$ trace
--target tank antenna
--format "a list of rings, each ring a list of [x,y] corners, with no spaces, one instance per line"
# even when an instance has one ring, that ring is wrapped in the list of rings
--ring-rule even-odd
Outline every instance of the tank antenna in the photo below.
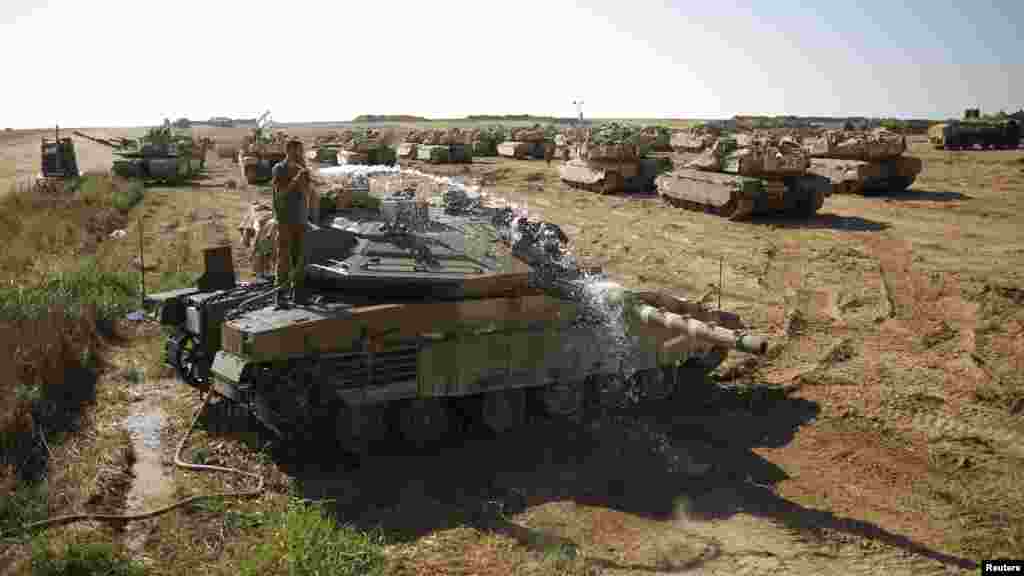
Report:
[[[140,285],[141,299],[140,305],[143,310],[145,307],[146,292],[145,289],[145,277],[144,279],[145,270],[143,244],[143,239],[142,216],[140,215],[138,219],[139,253]]]
[[[572,102],[576,107],[577,112],[576,127],[576,136],[575,140],[576,156],[580,157],[583,123],[583,114],[582,110],[583,100],[579,99]]]
[[[723,282],[724,272],[724,257],[720,257],[720,277],[718,289],[718,311],[722,311],[721,305],[722,293],[724,290]]]

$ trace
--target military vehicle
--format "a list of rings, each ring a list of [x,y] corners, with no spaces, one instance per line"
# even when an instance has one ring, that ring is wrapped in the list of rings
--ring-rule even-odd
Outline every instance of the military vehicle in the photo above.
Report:
[[[718,137],[711,148],[697,155],[680,153],[676,159],[676,168],[657,177],[656,184],[660,196],[670,204],[691,210],[708,212],[735,220],[746,219],[756,214],[777,213],[807,216],[816,212],[832,192],[831,182],[823,176],[808,173],[809,160],[798,143],[788,139],[761,138],[757,139],[741,135]]]
[[[77,163],[77,158],[73,140],[68,137],[61,138],[59,128],[56,127],[53,142],[46,137],[42,138],[40,150],[41,157],[40,166],[40,172],[37,176],[35,183],[37,190],[53,190],[63,183],[81,176]]]
[[[972,149],[977,145],[982,149],[1016,149],[1020,146],[1021,134],[1020,124],[1014,119],[1002,121],[971,120],[953,121],[931,126],[928,131],[929,141],[935,149],[955,150]]]
[[[398,148],[398,157],[420,162],[434,164],[463,163],[472,163],[473,155],[472,135],[457,128],[452,128],[445,130],[436,129],[414,130],[405,136],[405,140]]]
[[[924,167],[920,158],[903,155],[907,149],[906,140],[903,135],[883,129],[877,129],[872,131],[826,131],[821,137],[805,139],[803,147],[811,158],[809,172],[828,178],[832,183],[834,193],[851,193],[855,194],[899,192],[910,187]]]
[[[388,136],[374,129],[358,129],[350,131],[350,136],[342,141],[341,150],[337,152],[337,163],[348,165],[384,165],[391,166],[395,164],[397,160],[396,150],[391,146]]]
[[[207,146],[204,142],[197,143],[191,136],[177,132],[171,126],[169,121],[165,121],[163,126],[150,128],[143,137],[133,139],[123,138],[96,138],[75,130],[75,135],[104,145],[113,149],[112,173],[122,177],[132,179],[150,180],[174,183],[189,179],[200,172],[205,163]]]
[[[570,159],[558,167],[561,180],[571,187],[584,189],[604,194],[624,192],[646,192],[654,190],[655,177],[671,168],[671,161],[667,158],[646,158],[652,142],[639,128],[619,123],[611,122],[592,127],[581,145],[570,150]]]
[[[497,145],[497,152],[499,156],[518,159],[545,159],[545,153],[549,148],[553,150],[555,146],[555,139],[557,132],[554,126],[543,127],[536,123],[532,128],[513,128],[509,133],[510,140],[504,141]]]
[[[381,199],[379,211],[353,209],[307,231],[305,271],[312,302],[279,309],[273,306],[274,281],[236,282],[229,246],[205,251],[205,271],[195,287],[148,296],[147,307],[174,333],[166,343],[167,360],[185,382],[200,389],[208,389],[242,407],[283,438],[317,440],[327,429],[345,452],[366,453],[379,440],[396,436],[421,445],[443,437],[453,422],[477,422],[499,433],[524,423],[528,413],[578,419],[588,404],[629,402],[628,398],[666,399],[719,365],[731,350],[764,355],[768,341],[744,331],[738,316],[667,294],[631,291],[574,264],[566,248],[568,240],[557,226],[516,216],[512,209],[486,206],[482,198],[453,185],[438,197],[421,199],[403,189]]]
[[[482,128],[473,129],[470,133],[470,140],[472,148],[472,154],[476,157],[491,157],[498,156],[498,145],[505,140],[506,131],[503,125],[495,125]]]
[[[272,124],[269,109],[257,119],[257,123],[245,140],[238,154],[238,163],[243,181],[251,185],[262,184],[271,181],[273,166],[286,158],[285,147],[288,137],[283,131],[272,132]]]

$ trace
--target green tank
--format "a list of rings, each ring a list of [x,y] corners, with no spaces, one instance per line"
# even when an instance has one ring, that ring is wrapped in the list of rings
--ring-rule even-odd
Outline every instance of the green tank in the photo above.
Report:
[[[282,437],[311,442],[329,437],[344,450],[363,454],[383,439],[400,438],[422,446],[464,428],[455,423],[477,422],[499,433],[523,424],[529,416],[580,419],[589,406],[628,402],[630,397],[656,401],[680,394],[721,363],[731,350],[764,355],[769,342],[744,330],[738,316],[667,294],[630,290],[573,263],[567,236],[556,226],[518,216],[510,209],[486,206],[480,197],[453,183],[440,195],[421,199],[408,189],[380,198],[379,210],[352,209],[325,226],[309,226],[305,248],[307,285],[314,296],[310,304],[281,309],[272,306],[273,280],[236,283],[229,246],[206,251],[206,271],[194,288],[151,295],[146,303],[173,332],[167,343],[167,361],[189,385],[212,391],[245,409]]]
[[[196,143],[190,136],[177,132],[170,126],[168,121],[163,126],[150,129],[143,137],[134,139],[118,138],[109,139],[95,138],[76,131],[75,134],[113,149],[112,173],[125,178],[158,181],[174,183],[190,179],[201,171],[205,161],[206,145]]]
[[[985,149],[1016,149],[1020,146],[1021,132],[1019,123],[1013,119],[1002,121],[989,121],[977,119],[966,119],[962,121],[952,121],[931,126],[928,132],[930,142],[935,149],[956,150],[977,148]]]

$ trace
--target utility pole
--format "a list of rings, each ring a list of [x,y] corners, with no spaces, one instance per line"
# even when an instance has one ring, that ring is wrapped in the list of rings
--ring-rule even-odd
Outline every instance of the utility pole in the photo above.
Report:
[[[576,106],[578,118],[576,122],[576,136],[575,140],[576,154],[577,159],[580,155],[582,142],[583,126],[583,111],[582,113],[583,100],[581,99],[573,101],[573,105]]]

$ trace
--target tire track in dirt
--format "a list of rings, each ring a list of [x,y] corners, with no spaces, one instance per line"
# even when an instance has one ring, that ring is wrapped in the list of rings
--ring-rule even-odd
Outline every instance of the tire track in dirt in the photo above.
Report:
[[[895,359],[896,368],[908,368],[914,363],[929,366],[941,374],[942,405],[935,410],[913,414],[909,422],[910,427],[927,435],[928,439],[976,437],[1000,445],[1003,451],[1024,459],[1024,435],[999,425],[993,414],[974,406],[974,392],[982,385],[991,383],[992,377],[975,361],[978,305],[964,301],[957,277],[944,273],[931,280],[914,269],[911,256],[912,250],[907,241],[878,236],[866,236],[862,239],[866,248],[879,260],[881,272],[895,306],[893,317],[881,324],[874,337],[877,348],[907,352]],[[882,415],[887,422],[900,418],[899,410],[887,405]],[[937,338],[945,339],[944,345],[931,347],[928,342]]]

